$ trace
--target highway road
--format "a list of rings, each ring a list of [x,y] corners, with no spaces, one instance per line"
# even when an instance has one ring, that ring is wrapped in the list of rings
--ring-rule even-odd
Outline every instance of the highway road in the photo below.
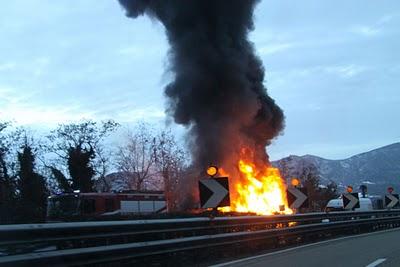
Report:
[[[396,267],[400,266],[400,229],[389,230],[329,240],[287,249],[266,254],[238,260],[216,265],[214,267],[230,266],[237,267],[262,267],[266,266],[289,267],[314,267],[312,266],[324,267],[353,266],[358,267],[391,266]]]

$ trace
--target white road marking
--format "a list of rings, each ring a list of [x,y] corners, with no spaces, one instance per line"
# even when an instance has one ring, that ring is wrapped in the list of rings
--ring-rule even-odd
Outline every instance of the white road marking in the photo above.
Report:
[[[386,262],[386,258],[380,258],[382,259],[378,259],[371,263],[366,266],[367,267],[374,267],[384,262],[385,260]]]
[[[210,267],[220,267],[227,266],[238,263],[242,263],[251,260],[274,255],[283,253],[299,249],[308,247],[315,246],[327,243],[349,239],[358,237],[362,237],[371,235],[378,234],[395,231],[399,231],[399,228],[394,228],[392,229],[391,229],[362,234],[343,237],[338,238],[334,239],[326,240],[314,243],[304,245],[290,248],[273,252],[259,255],[245,258],[227,262],[209,266]]]

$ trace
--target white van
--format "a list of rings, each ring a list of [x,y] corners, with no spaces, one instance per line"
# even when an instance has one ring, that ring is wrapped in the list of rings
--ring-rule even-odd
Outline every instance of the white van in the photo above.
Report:
[[[344,211],[343,206],[343,201],[341,197],[339,198],[330,200],[327,204],[325,210],[326,212],[337,211]],[[367,197],[363,198],[364,197],[359,196],[360,208],[356,208],[355,211],[369,211],[373,210],[373,206],[372,201],[371,199]]]

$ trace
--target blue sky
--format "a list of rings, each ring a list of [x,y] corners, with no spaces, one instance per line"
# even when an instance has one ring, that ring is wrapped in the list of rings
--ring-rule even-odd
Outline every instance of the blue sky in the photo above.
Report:
[[[329,158],[342,158],[400,140],[400,52],[400,1],[378,1],[372,0],[352,1],[340,0],[268,1],[264,0],[257,7],[255,21],[256,29],[250,36],[266,69],[265,84],[270,94],[283,109],[286,116],[286,130],[274,142],[269,150],[272,160],[291,154],[314,154]],[[16,0],[3,2],[0,11],[0,121],[13,119],[16,123],[36,128],[52,127],[56,124],[86,118],[98,120],[111,118],[128,125],[140,120],[163,124],[165,120],[163,88],[171,76],[166,70],[168,45],[161,25],[147,18],[127,19],[117,1],[103,0],[70,1],[66,0]]]

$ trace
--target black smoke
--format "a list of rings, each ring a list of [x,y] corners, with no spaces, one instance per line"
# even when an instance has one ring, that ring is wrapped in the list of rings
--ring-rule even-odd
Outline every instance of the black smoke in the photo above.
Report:
[[[194,167],[203,168],[211,163],[232,170],[237,164],[237,160],[245,154],[257,163],[269,164],[265,148],[283,129],[284,116],[282,111],[268,94],[263,84],[264,70],[261,60],[255,54],[253,45],[248,39],[248,33],[254,29],[253,18],[254,8],[259,1],[255,0],[118,0],[127,12],[127,16],[134,18],[144,14],[159,21],[164,25],[170,47],[170,68],[174,75],[172,82],[164,89],[167,100],[167,113],[174,118],[175,122],[189,127],[188,136]]]

